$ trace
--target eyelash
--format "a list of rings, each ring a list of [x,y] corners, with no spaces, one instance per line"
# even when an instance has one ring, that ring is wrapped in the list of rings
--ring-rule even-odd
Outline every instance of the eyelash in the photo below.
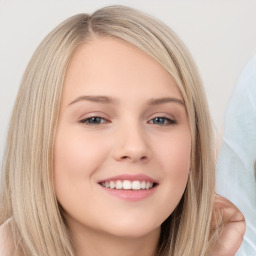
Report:
[[[79,123],[89,126],[97,126],[103,124],[105,124],[109,121],[104,118],[99,116],[91,116],[93,117],[86,118],[79,121]],[[149,121],[152,125],[153,124],[163,126],[173,125],[177,124],[177,121],[173,119],[168,118],[163,116],[157,116],[159,117],[155,117]],[[152,123],[151,121],[155,120],[157,119],[162,119],[164,122],[164,124],[160,124]],[[94,121],[92,120],[99,121],[101,122],[98,123],[94,123],[89,121]],[[103,122],[100,121],[104,120]]]
[[[91,116],[93,117],[86,118],[79,121],[79,123],[86,125],[92,126],[93,125],[98,125],[103,124],[108,122],[105,118],[98,116]],[[98,120],[100,119],[103,120],[105,121],[102,123],[90,123],[91,119],[92,121],[93,119]]]
[[[157,125],[164,126],[169,125],[173,125],[177,124],[177,121],[173,119],[162,116],[157,116],[159,117],[156,117],[150,120],[150,121],[158,119],[163,119],[165,123],[166,124],[155,124]]]

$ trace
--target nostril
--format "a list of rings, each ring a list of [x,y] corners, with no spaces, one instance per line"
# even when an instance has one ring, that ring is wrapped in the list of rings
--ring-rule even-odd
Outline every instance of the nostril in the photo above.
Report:
[[[120,158],[125,159],[130,158],[127,156],[124,156]]]
[[[125,155],[121,157],[118,159],[123,160],[128,160],[128,159],[132,161],[145,161],[149,158],[147,156],[143,156],[139,157],[140,156],[136,157],[138,156],[129,156]]]
[[[121,159],[132,159],[136,157],[122,156]],[[146,160],[147,158],[147,156],[141,156],[143,157],[139,157],[136,159],[141,160]]]

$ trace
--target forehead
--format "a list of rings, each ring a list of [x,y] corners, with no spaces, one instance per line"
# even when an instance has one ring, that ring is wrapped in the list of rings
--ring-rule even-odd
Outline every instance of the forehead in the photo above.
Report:
[[[152,95],[162,97],[171,94],[182,99],[180,92],[172,77],[157,61],[147,54],[136,47],[120,39],[109,37],[97,37],[84,44],[79,46],[75,51],[70,61],[65,78],[64,87],[64,97],[66,94],[70,98],[80,96],[77,94],[102,94],[106,95],[110,93],[117,97],[121,97],[143,93],[144,97],[152,97]]]

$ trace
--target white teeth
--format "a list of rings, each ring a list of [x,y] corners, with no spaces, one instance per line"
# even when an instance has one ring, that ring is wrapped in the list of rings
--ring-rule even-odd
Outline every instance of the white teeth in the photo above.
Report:
[[[131,181],[126,180],[124,181],[123,182],[123,189],[127,190],[132,188],[132,184]]]
[[[110,188],[113,189],[116,187],[115,182],[114,181],[110,181],[109,185],[110,183]]]
[[[145,189],[146,187],[146,183],[147,182],[143,181],[141,183],[141,189]]]
[[[140,188],[140,182],[138,181],[133,181],[132,184],[132,189],[135,190],[139,190]]]
[[[121,190],[119,189],[130,190],[142,190],[149,189],[153,187],[153,182],[147,181],[137,181],[139,180],[132,181],[126,180],[122,181],[119,180],[115,181],[110,181],[102,182],[101,185],[107,188]]]
[[[123,188],[123,184],[119,179],[116,183],[116,189],[122,189]]]

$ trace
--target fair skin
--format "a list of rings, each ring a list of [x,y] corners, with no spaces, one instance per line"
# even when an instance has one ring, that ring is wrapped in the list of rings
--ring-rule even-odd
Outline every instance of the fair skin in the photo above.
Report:
[[[234,256],[238,250],[242,243],[244,235],[246,230],[246,226],[245,219],[243,215],[236,206],[226,199],[218,195],[215,195],[214,209],[214,213],[211,225],[212,229],[216,228],[216,223],[218,223],[218,218],[221,213],[221,218],[223,222],[221,227],[222,231],[220,235],[218,244],[213,247],[211,256]]]
[[[187,114],[181,94],[172,78],[159,63],[149,56],[128,43],[117,39],[97,37],[79,47],[73,55],[66,73],[54,149],[54,182],[57,197],[65,216],[76,250],[76,256],[113,256],[117,255],[128,256],[153,256],[157,247],[162,222],[172,213],[180,200],[185,189],[189,173],[190,163],[191,137]],[[235,206],[221,197],[216,197],[215,211],[221,211],[226,222],[218,245],[211,251],[214,256],[233,256],[242,242],[245,226],[244,217]],[[121,181],[123,188],[119,189],[105,186],[119,186]],[[124,184],[124,180],[128,180],[128,187]],[[212,224],[214,228],[216,222],[214,218]],[[149,188],[145,190],[146,182]],[[131,185],[136,187],[130,189]]]
[[[57,198],[64,211],[67,223],[76,247],[76,254],[80,256],[117,255],[132,256],[136,255],[145,256],[154,256],[160,233],[160,227],[162,223],[174,210],[181,198],[187,183],[190,165],[191,137],[188,118],[181,94],[173,79],[163,67],[152,58],[128,43],[117,39],[109,38],[94,38],[89,42],[79,47],[73,55],[66,74],[54,150],[54,179]],[[104,187],[106,181],[116,182],[126,180],[140,182],[140,190],[113,189]],[[152,188],[143,189],[143,181],[149,182]]]

